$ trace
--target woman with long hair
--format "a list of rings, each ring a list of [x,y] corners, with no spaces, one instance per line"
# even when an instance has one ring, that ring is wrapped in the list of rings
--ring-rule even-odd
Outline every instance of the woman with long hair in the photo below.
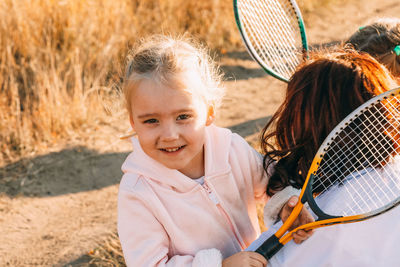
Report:
[[[361,105],[375,96],[394,88],[397,84],[388,70],[375,59],[367,53],[361,53],[351,49],[315,52],[310,55],[310,59],[300,65],[288,83],[285,99],[263,130],[261,138],[261,146],[264,153],[264,168],[273,167],[275,171],[268,182],[267,194],[272,195],[276,192],[290,186],[299,189],[303,186],[309,169],[317,150],[329,134],[344,118]],[[293,266],[392,266],[396,260],[397,250],[395,245],[400,237],[400,231],[397,222],[400,217],[400,209],[399,208],[363,222],[331,226],[315,231],[314,235],[305,242],[298,246],[291,241],[273,257],[269,261],[270,266]],[[276,223],[247,249],[254,250],[278,229],[282,223]],[[400,137],[387,135],[389,139]],[[269,210],[265,208],[263,213],[268,214]],[[346,147],[346,140],[343,140],[343,146]],[[377,243],[380,247],[378,254]],[[393,140],[399,144],[400,140]],[[270,202],[274,199],[273,195]]]

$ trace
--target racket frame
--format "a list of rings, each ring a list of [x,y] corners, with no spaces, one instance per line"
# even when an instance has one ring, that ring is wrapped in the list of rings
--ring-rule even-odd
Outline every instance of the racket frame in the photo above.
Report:
[[[330,133],[325,139],[318,150],[309,169],[306,179],[299,196],[300,201],[296,205],[288,218],[282,226],[277,230],[275,234],[265,241],[256,251],[268,259],[269,259],[274,255],[287,243],[293,238],[292,234],[299,230],[304,230],[306,231],[331,225],[350,223],[361,221],[374,217],[394,208],[400,204],[400,196],[389,203],[373,211],[358,215],[344,216],[332,216],[325,213],[319,208],[314,199],[311,187],[314,179],[314,175],[318,169],[326,150],[330,143],[345,126],[359,116],[356,115],[366,107],[371,105],[373,103],[379,102],[391,96],[395,96],[400,97],[400,87],[398,87],[374,97],[364,103],[342,120]],[[317,215],[317,219],[314,222],[302,225],[292,230],[288,234],[284,235],[299,215],[306,201],[308,204],[312,211]]]
[[[233,0],[234,14],[236,23],[243,41],[249,53],[254,60],[262,67],[265,72],[274,77],[284,82],[288,83],[290,78],[284,77],[262,62],[264,62],[250,43],[248,36],[244,29],[243,25],[241,21],[241,15],[239,14],[238,1],[242,0]],[[291,5],[296,15],[301,37],[303,50],[302,52],[304,58],[308,58],[307,52],[309,51],[308,46],[306,34],[305,25],[299,8],[297,4],[294,0],[287,0]]]

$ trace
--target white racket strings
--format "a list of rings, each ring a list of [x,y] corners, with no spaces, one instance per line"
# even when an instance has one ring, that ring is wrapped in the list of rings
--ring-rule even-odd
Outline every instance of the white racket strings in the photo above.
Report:
[[[312,185],[313,191],[317,196],[315,200],[317,204],[325,213],[336,216],[347,216],[367,213],[381,209],[395,200],[400,196],[400,109],[400,97],[393,96],[363,108],[359,115],[348,122],[329,143],[316,172]]]
[[[242,0],[238,2],[241,21],[244,29],[243,33],[247,38],[255,52],[265,64],[278,74],[286,78],[290,78],[295,69],[303,57],[303,49],[301,36],[298,19],[293,7],[289,1],[275,0],[264,0],[260,1],[248,0]]]

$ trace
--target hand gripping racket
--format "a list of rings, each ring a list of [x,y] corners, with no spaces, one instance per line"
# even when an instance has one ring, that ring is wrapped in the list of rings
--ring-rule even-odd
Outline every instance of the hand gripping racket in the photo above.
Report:
[[[299,197],[300,200],[289,217],[277,232],[264,242],[256,251],[269,259],[287,243],[292,239],[292,234],[300,229],[307,230],[343,223],[350,223],[365,220],[383,213],[400,204],[400,87],[372,98],[351,113],[331,131],[320,147],[311,165]],[[306,202],[317,217],[316,221],[301,226],[284,235],[298,216]]]
[[[308,47],[306,37],[304,24],[298,6],[294,0],[234,0],[233,3],[236,22],[243,40],[250,54],[261,66],[270,75],[283,81],[287,82],[295,70],[298,64],[305,58]]]

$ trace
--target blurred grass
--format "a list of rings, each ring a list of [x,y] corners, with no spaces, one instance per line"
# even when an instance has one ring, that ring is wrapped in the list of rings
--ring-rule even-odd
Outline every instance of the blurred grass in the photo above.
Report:
[[[106,239],[103,245],[93,250],[88,253],[90,259],[87,265],[90,266],[113,267],[114,266],[126,266],[123,256],[119,240],[117,234],[113,234]],[[86,264],[81,264],[84,265]]]
[[[24,156],[39,153],[45,151],[59,142],[80,134],[82,130],[108,120],[115,115],[107,111],[102,100],[115,96],[115,88],[119,86],[125,55],[130,46],[140,37],[153,33],[163,33],[180,34],[187,32],[200,39],[214,49],[238,46],[240,39],[234,24],[231,1],[208,0],[200,1],[174,0],[143,1],[135,0],[2,0],[0,4],[0,142],[0,166]]]

